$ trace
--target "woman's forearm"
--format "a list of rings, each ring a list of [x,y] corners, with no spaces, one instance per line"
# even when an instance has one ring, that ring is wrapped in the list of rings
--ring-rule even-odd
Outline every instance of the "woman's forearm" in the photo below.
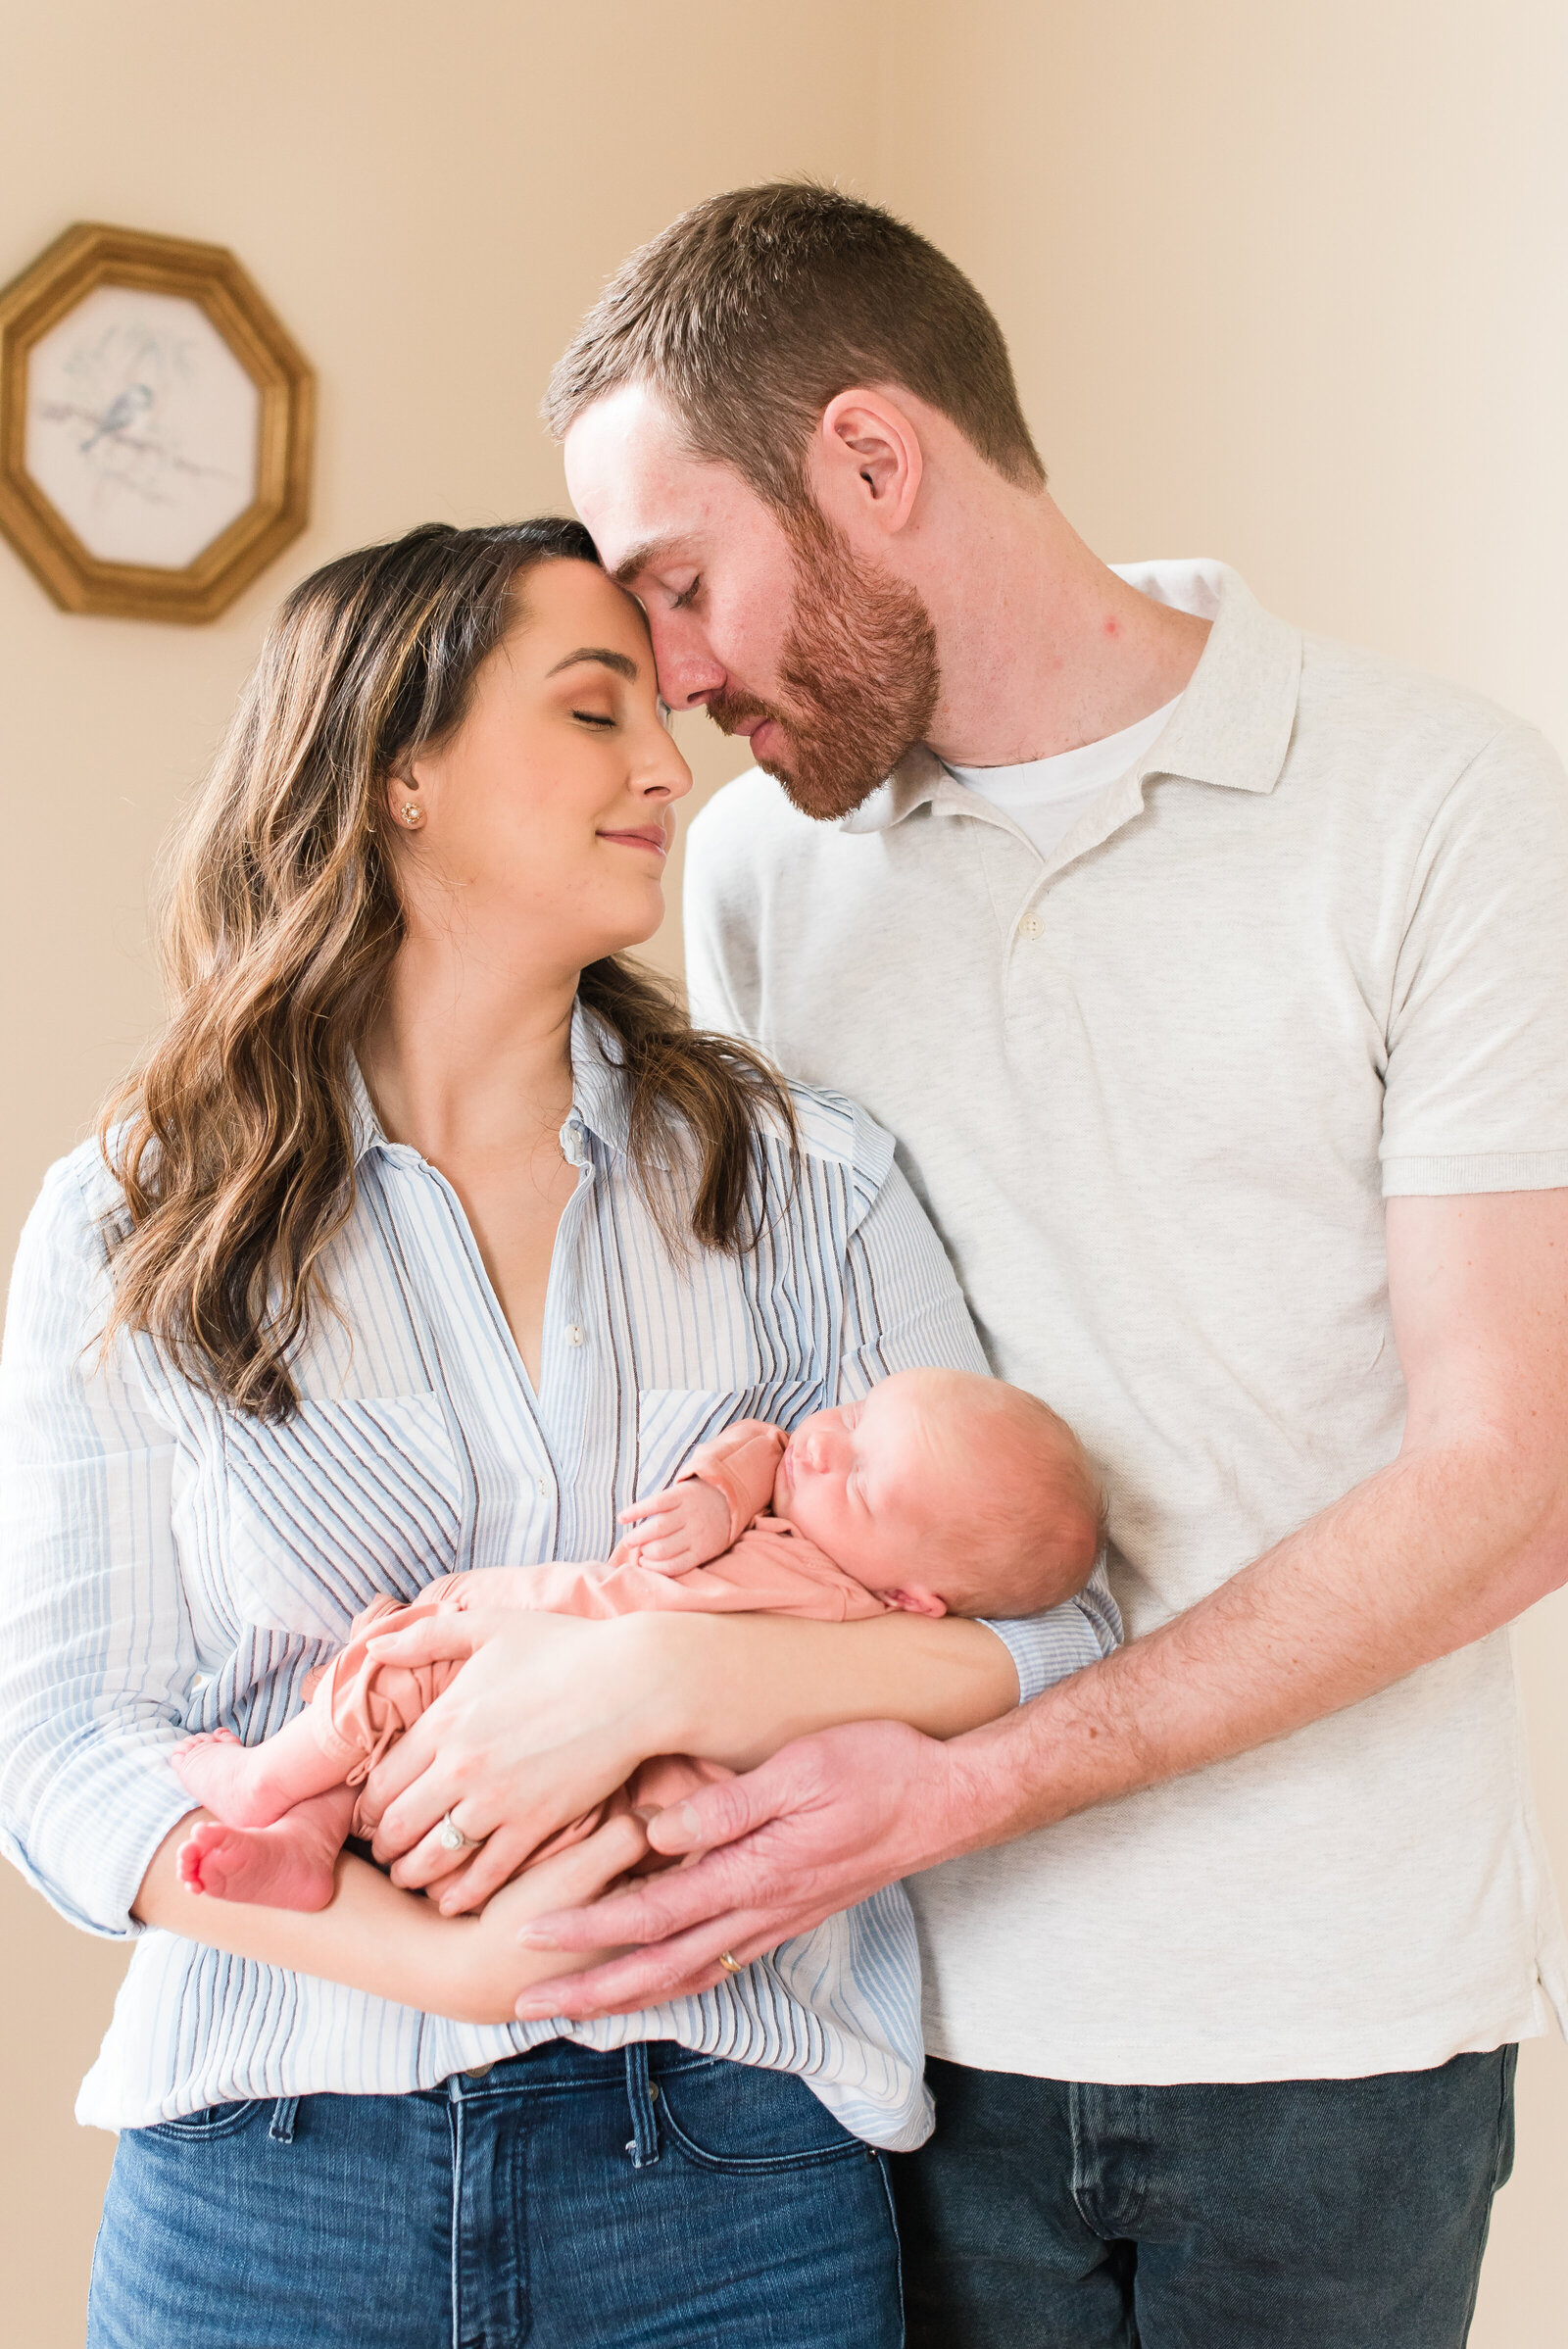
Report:
[[[340,1858],[335,1895],[327,1908],[312,1913],[225,1901],[190,1891],[178,1879],[175,1858],[199,1813],[184,1818],[160,1846],[143,1881],[133,1911],[141,1922],[260,1963],[311,1975],[400,2003],[444,2013],[440,1997],[453,1989],[459,1945],[451,1938],[452,1926],[469,1922],[444,1919],[423,1897],[399,1890],[376,1868],[347,1852]]]
[[[183,1819],[160,1846],[144,1878],[132,1912],[143,1923],[257,1962],[327,1980],[389,2001],[467,2023],[510,2023],[519,1993],[549,1970],[535,1955],[519,1950],[515,1936],[531,1916],[557,1904],[563,1884],[577,1883],[582,1900],[591,1900],[647,1850],[639,1822],[622,1818],[502,1889],[480,1916],[445,1917],[420,1893],[400,1890],[375,1867],[349,1852],[340,1856],[334,1899],[321,1911],[302,1912],[221,1900],[190,1891],[177,1878],[177,1853],[200,1812]]]
[[[659,1696],[669,1733],[665,1749],[691,1752],[738,1769],[751,1769],[797,1737],[856,1721],[893,1718],[940,1739],[956,1736],[1006,1714],[1018,1701],[1017,1670],[1003,1640],[977,1621],[899,1613],[858,1624],[828,1624],[769,1616],[676,1616],[645,1619],[674,1636],[660,1647],[666,1660]]]
[[[1009,1711],[1019,1701],[1018,1670],[1000,1637],[976,1621],[897,1614],[848,1626],[773,1616],[649,1612],[601,1621],[496,1610],[436,1611],[387,1639],[384,1648],[401,1664],[463,1659],[464,1669],[373,1769],[361,1797],[366,1814],[377,1821],[373,1850],[405,1885],[436,1886],[450,1914],[482,1905],[542,1840],[612,1793],[650,1756],[685,1752],[748,1770],[802,1735],[866,1719],[895,1719],[941,1739],[975,1729]],[[470,1846],[455,1858],[441,1839],[441,1822],[451,1812]]]

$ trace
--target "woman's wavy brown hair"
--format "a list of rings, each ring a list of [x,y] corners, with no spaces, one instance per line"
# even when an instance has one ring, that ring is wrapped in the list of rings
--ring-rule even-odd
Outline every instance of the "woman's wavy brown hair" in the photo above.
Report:
[[[176,842],[161,931],[171,1013],[164,1031],[105,1106],[99,1141],[128,1210],[108,1233],[115,1292],[107,1332],[147,1332],[192,1382],[244,1413],[283,1419],[298,1402],[289,1360],[326,1295],[322,1256],[355,1203],[351,1057],[376,1010],[404,924],[388,844],[384,782],[419,751],[450,737],[468,711],[479,667],[518,618],[521,577],[544,561],[599,561],[580,524],[551,518],[466,531],[435,523],[331,563],[298,585],[279,610],[212,771]],[[614,955],[583,970],[578,995],[616,1038],[630,1087],[630,1155],[667,1238],[736,1252],[753,1243],[767,1206],[760,1128],[796,1136],[784,1082],[742,1045],[693,1031],[672,992],[646,970]],[[678,1194],[668,1178],[677,1162],[691,1169]]]

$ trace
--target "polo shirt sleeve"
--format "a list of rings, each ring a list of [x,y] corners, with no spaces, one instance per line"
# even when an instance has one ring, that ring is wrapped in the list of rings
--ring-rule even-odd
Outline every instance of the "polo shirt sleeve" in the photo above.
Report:
[[[1550,747],[1531,728],[1510,722],[1473,758],[1444,797],[1422,842],[1411,876],[1389,1006],[1381,1159],[1384,1196],[1433,1196],[1544,1189],[1568,1185],[1568,781]]]

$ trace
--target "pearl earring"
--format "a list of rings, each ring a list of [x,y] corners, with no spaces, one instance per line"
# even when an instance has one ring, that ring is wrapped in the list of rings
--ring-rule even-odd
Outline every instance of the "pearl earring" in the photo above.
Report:
[[[421,827],[425,820],[425,811],[416,803],[411,801],[404,804],[400,810],[401,819],[407,828],[416,829]]]

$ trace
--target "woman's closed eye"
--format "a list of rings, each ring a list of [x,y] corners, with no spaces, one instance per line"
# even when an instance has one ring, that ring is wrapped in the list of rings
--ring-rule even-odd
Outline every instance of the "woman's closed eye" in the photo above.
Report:
[[[573,709],[570,713],[573,718],[595,729],[612,729],[616,722],[614,716],[580,709]]]

